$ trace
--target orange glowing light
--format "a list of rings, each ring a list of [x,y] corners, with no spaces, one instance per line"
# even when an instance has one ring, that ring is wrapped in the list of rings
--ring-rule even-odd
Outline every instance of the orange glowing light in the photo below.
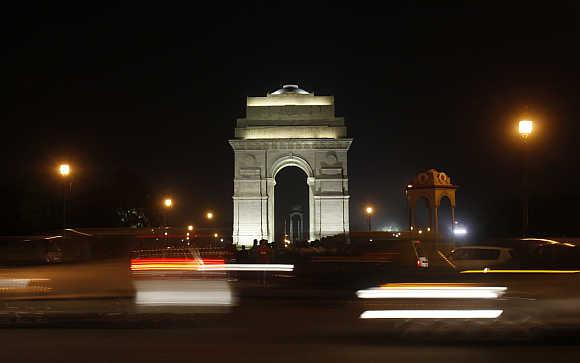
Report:
[[[519,132],[522,137],[526,137],[530,135],[533,131],[533,121],[529,120],[521,120],[520,122],[519,120],[518,130]]]
[[[59,165],[59,173],[62,175],[60,176],[66,177],[70,174],[71,170],[71,168],[69,164],[63,164]]]

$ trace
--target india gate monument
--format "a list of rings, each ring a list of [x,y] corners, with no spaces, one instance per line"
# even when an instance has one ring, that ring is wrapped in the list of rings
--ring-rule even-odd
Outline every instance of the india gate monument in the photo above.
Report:
[[[233,243],[251,245],[254,239],[274,240],[276,175],[283,169],[291,166],[300,168],[307,175],[308,197],[308,240],[349,232],[349,204],[347,154],[352,141],[347,135],[344,118],[335,117],[334,96],[317,96],[294,85],[284,85],[282,88],[263,97],[247,97],[246,117],[236,119],[235,138],[228,141],[235,152],[235,164],[233,203]]]

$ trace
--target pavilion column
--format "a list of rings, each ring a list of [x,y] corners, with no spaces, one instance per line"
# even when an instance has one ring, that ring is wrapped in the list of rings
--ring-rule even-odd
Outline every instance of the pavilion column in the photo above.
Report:
[[[433,217],[432,222],[431,229],[434,233],[438,233],[438,207],[439,206],[435,205],[433,207]]]
[[[408,204],[408,213],[409,229],[410,231],[415,229],[415,222],[416,224],[415,215],[415,200],[411,199],[409,199]]]
[[[452,225],[451,228],[453,233],[455,229],[455,207],[453,204],[451,207],[451,220]]]
[[[436,214],[435,206],[432,204],[430,204],[428,210],[428,223],[431,230],[433,229],[434,220],[435,212]]]

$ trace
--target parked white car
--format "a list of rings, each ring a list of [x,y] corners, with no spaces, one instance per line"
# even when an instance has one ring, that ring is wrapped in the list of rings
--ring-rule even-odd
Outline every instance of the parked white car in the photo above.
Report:
[[[513,250],[510,248],[487,246],[468,246],[464,247],[459,247],[453,250],[448,257],[451,262],[457,270],[466,270],[491,268],[495,268],[503,266],[507,264],[513,260],[514,256]]]

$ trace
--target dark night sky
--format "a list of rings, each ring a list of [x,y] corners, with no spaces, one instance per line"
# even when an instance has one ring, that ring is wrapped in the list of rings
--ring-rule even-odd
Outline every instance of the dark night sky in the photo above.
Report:
[[[67,157],[76,170],[77,205],[97,205],[90,198],[107,199],[107,186],[116,176],[149,185],[149,203],[170,192],[176,199],[175,223],[197,220],[205,208],[213,208],[226,228],[231,222],[233,153],[226,141],[233,136],[234,118],[243,116],[245,96],[260,96],[288,82],[320,95],[335,95],[337,115],[346,117],[349,135],[355,139],[350,152],[349,167],[352,229],[366,228],[361,206],[370,201],[377,207],[376,223],[405,225],[406,211],[401,189],[416,172],[431,167],[445,170],[460,187],[458,217],[474,229],[490,234],[507,234],[518,230],[517,194],[520,178],[520,146],[513,127],[525,105],[538,124],[532,145],[532,189],[531,229],[536,232],[580,234],[574,207],[579,207],[578,98],[580,53],[579,6],[572,2],[500,2],[446,3],[445,8],[430,2],[389,2],[378,9],[357,1],[348,6],[289,1],[260,3],[239,2],[236,9],[217,1],[214,8],[178,7],[165,2],[149,5],[145,2],[109,7],[98,1],[92,5],[22,4],[20,8],[2,8],[2,30],[3,136],[0,148],[2,157],[3,233],[24,232],[26,207],[39,199],[54,200],[54,164]],[[78,224],[105,224],[98,209],[76,207]]]

